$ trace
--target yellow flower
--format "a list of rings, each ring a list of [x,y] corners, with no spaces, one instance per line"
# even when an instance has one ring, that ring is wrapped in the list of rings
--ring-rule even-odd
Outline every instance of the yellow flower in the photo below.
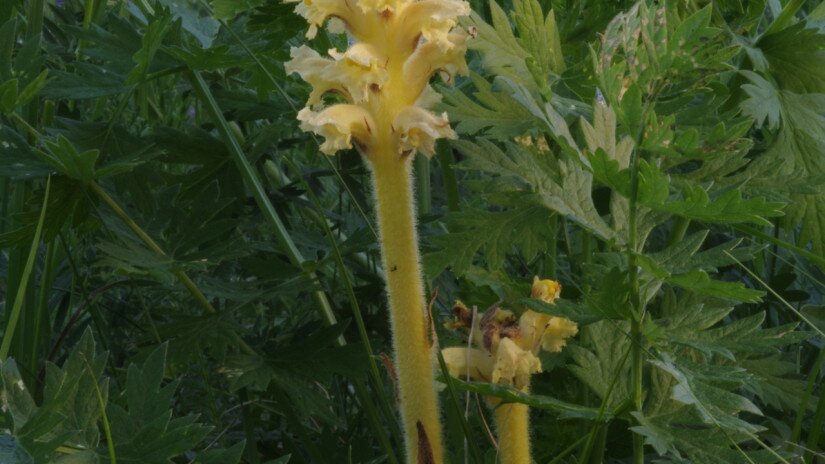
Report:
[[[524,390],[528,389],[530,376],[541,371],[541,363],[537,355],[540,349],[550,352],[560,352],[565,345],[567,339],[577,334],[578,328],[576,322],[526,309],[518,319],[509,311],[493,308],[477,319],[471,328],[469,309],[458,300],[454,308],[457,321],[447,327],[470,330],[473,334],[472,341],[479,348],[447,348],[442,351],[451,375],[487,382],[509,384]],[[553,280],[542,280],[535,276],[530,296],[551,304],[560,296],[561,285]]]
[[[541,280],[538,276],[534,276],[531,293],[531,298],[537,299],[549,303],[553,303],[560,295],[561,289],[561,285],[557,282],[549,279]]]
[[[469,4],[462,0],[300,0],[295,10],[310,22],[309,38],[331,16],[341,21],[356,40],[346,51],[329,50],[327,59],[305,45],[291,50],[291,60],[285,64],[286,73],[296,73],[313,86],[307,106],[318,110],[324,95],[331,92],[340,95],[347,103],[333,111],[335,104],[320,112],[304,113],[302,128],[333,139],[323,142],[323,152],[331,154],[340,149],[351,148],[350,136],[355,136],[353,121],[368,113],[364,127],[368,128],[365,140],[357,136],[358,146],[366,156],[408,155],[418,151],[432,156],[436,138],[456,138],[445,114],[438,115],[426,110],[439,98],[429,85],[430,78],[438,72],[446,83],[452,83],[455,75],[469,73],[464,57],[468,35],[456,26],[458,17],[470,14]],[[344,122],[336,124],[320,115],[344,117]]]
[[[326,138],[320,147],[323,153],[331,155],[339,150],[353,148],[352,139],[354,138],[364,146],[370,142],[371,127],[375,125],[370,114],[358,106],[341,104],[332,106],[320,112],[315,112],[306,107],[297,114],[303,130],[314,132]]]
[[[400,111],[392,125],[396,128],[398,139],[398,155],[411,153],[417,150],[428,156],[433,156],[435,148],[435,140],[442,137],[451,138],[456,138],[456,133],[451,129],[446,112],[439,116],[431,112],[415,106],[410,106]]]
[[[454,75],[469,73],[464,58],[467,35],[456,28],[457,18],[471,13],[465,0],[286,0],[298,2],[295,11],[307,19],[310,26],[306,36],[312,38],[328,18],[333,18],[336,30],[342,23],[352,45],[345,51],[329,50],[329,59],[306,47],[293,48],[291,61],[285,65],[286,73],[297,73],[313,87],[307,105],[298,115],[302,129],[325,137],[320,150],[327,154],[356,147],[369,163],[372,174],[383,264],[385,269],[395,351],[401,414],[404,430],[407,462],[443,462],[443,450],[432,366],[434,348],[422,310],[425,306],[414,217],[411,160],[416,151],[432,156],[437,138],[456,137],[445,114],[438,115],[428,110],[437,99],[428,83],[435,73],[441,73],[447,83],[452,82]],[[471,373],[513,381],[529,376],[525,369],[535,368],[536,363],[510,348],[496,362],[488,353],[468,352],[465,357],[449,351],[453,371],[475,366]],[[324,106],[324,95],[334,93],[346,102]]]
[[[366,100],[371,89],[379,89],[386,81],[388,77],[385,69],[379,65],[379,59],[372,48],[365,44],[357,44],[343,53],[331,48],[328,53],[333,59],[321,57],[318,53],[307,46],[294,47],[290,50],[292,59],[285,64],[286,73],[298,73],[303,79],[311,84],[313,88],[307,104],[313,106],[320,102],[323,95],[330,92],[338,93],[354,103],[362,102]]]
[[[454,377],[475,381],[512,385],[522,390],[527,387],[531,375],[541,371],[541,363],[539,359],[533,352],[521,349],[511,338],[502,338],[492,354],[486,350],[471,348],[453,347],[442,350],[442,355],[448,368],[449,374]]]

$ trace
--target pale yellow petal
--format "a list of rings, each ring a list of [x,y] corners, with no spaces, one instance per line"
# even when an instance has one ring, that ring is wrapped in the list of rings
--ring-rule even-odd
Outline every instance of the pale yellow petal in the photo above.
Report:
[[[388,74],[384,64],[386,60],[380,57],[374,47],[365,43],[356,43],[343,53],[338,52],[332,48],[328,53],[337,61],[333,76],[328,74],[327,78],[338,80],[347,90],[351,97],[353,102],[361,102],[367,100],[372,89],[379,89],[387,82]]]
[[[533,374],[541,371],[541,362],[531,351],[525,350],[520,347],[512,340],[508,338],[502,338],[496,352],[496,356],[491,379],[492,383],[507,384],[512,385],[519,389],[524,388],[529,385],[530,377]]]
[[[366,13],[377,12],[375,13],[394,12],[396,11],[401,7],[410,2],[407,0],[358,0],[357,3],[362,12]]]
[[[284,64],[287,73],[298,73],[306,82],[310,83],[313,89],[308,100],[308,106],[314,106],[321,102],[323,95],[329,92],[339,93],[353,103],[365,101],[369,96],[371,89],[379,89],[387,81],[387,71],[382,65],[382,61],[376,56],[373,48],[366,44],[359,43],[351,47],[345,53],[340,53],[333,49],[328,52],[333,59],[321,57],[318,53],[306,46],[291,49],[291,60]]]
[[[456,134],[450,127],[446,112],[440,116],[419,107],[409,106],[400,111],[393,122],[393,126],[398,138],[398,146],[399,154],[411,154],[417,150],[428,156],[433,156],[435,149],[435,141],[439,138],[457,138]]]
[[[404,65],[404,74],[407,81],[416,92],[422,91],[434,73],[440,73],[445,83],[452,84],[455,75],[468,75],[469,71],[465,59],[467,33],[450,33],[448,39],[453,46],[445,49],[441,47],[436,43],[428,42],[420,45],[410,57]]]
[[[490,381],[493,368],[493,358],[491,354],[483,350],[473,348],[451,347],[442,350],[442,355],[450,375],[457,378],[478,381]]]
[[[551,317],[548,322],[542,340],[542,348],[549,352],[560,352],[566,344],[566,339],[575,336],[578,332],[578,327],[576,323],[568,319],[561,317]]]
[[[402,51],[408,47],[410,51],[417,46],[419,37],[423,37],[426,42],[434,43],[443,49],[448,49],[455,45],[449,38],[450,31],[457,25],[457,18],[469,15],[471,10],[469,4],[462,0],[422,0],[415,2],[411,2],[399,9],[397,23],[399,27],[397,34]]]
[[[525,350],[537,351],[542,339],[547,323],[552,316],[530,310],[526,310],[519,319],[520,337],[515,341]]]
[[[548,303],[552,303],[560,296],[561,286],[558,282],[548,279],[542,280],[535,276],[533,282],[531,293],[531,297]]]
[[[315,112],[308,108],[302,109],[298,114],[298,119],[302,130],[313,132],[325,138],[320,148],[323,153],[331,155],[340,150],[353,148],[352,139],[355,138],[363,148],[369,145],[371,129],[375,125],[369,113],[359,106],[347,104],[339,104],[327,108],[319,112]]]
[[[328,18],[333,17],[338,18],[348,25],[359,24],[362,18],[350,5],[349,0],[285,0],[288,2],[296,2],[295,12],[306,19],[310,26],[306,34],[306,38],[314,38],[318,30]]]

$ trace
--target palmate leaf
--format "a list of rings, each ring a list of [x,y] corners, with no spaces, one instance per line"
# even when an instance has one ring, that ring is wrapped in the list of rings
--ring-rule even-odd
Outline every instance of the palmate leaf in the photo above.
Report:
[[[746,384],[745,388],[757,396],[763,403],[779,410],[790,412],[795,412],[799,409],[802,395],[806,388],[806,382],[799,373],[800,367],[795,363],[783,360],[780,354],[766,357],[756,357],[748,358],[740,357],[738,364],[747,370],[752,376],[751,381]],[[808,402],[808,409],[814,409],[817,399]]]
[[[494,90],[494,85],[488,82],[482,77],[476,74],[471,74],[470,78],[476,90],[472,95],[472,99],[465,95],[459,88],[444,88],[440,89],[444,99],[441,108],[449,113],[450,120],[455,122],[454,129],[460,133],[469,134],[481,133],[490,138],[503,141],[512,139],[514,134],[521,134],[525,132],[536,124],[535,117],[520,104],[512,99],[505,93]]]
[[[781,216],[784,203],[768,200],[762,197],[744,199],[739,188],[713,192],[713,196],[701,186],[688,184],[684,179],[685,184],[679,193],[670,197],[671,183],[668,176],[651,163],[640,159],[637,202],[655,211],[681,216],[696,221],[725,224],[747,222],[765,225],[771,223],[764,218]],[[594,177],[625,197],[630,198],[631,177],[629,168],[621,169],[618,162],[610,158],[604,150],[600,149],[589,155]]]
[[[154,350],[140,367],[134,364],[128,366],[124,394],[119,404],[110,404],[108,411],[118,462],[150,464],[167,464],[173,456],[177,456],[192,448],[203,440],[210,428],[196,422],[197,416],[172,417],[170,406],[178,383],[174,381],[162,386],[164,374],[167,346],[165,343]]]
[[[532,201],[567,217],[589,231],[606,241],[623,242],[601,217],[596,209],[592,199],[592,176],[575,162],[564,157],[557,158],[550,153],[544,153],[511,143],[506,143],[504,151],[488,140],[478,138],[477,143],[462,141],[454,142],[455,146],[466,156],[467,160],[463,163],[464,167],[477,169],[493,176],[492,184],[500,191],[523,192]]]
[[[516,35],[503,9],[494,1],[490,2],[492,24],[488,24],[474,11],[467,23],[474,28],[476,38],[468,44],[470,48],[482,53],[482,66],[492,74],[505,77],[532,90],[537,90],[544,95],[550,95],[550,84],[555,76],[561,74],[566,67],[562,53],[560,36],[552,10],[545,16],[540,3],[536,0],[514,0],[513,5],[514,10],[512,14]]]
[[[693,463],[712,464],[739,464],[743,462],[751,462],[755,464],[768,464],[778,462],[778,458],[768,450],[744,451],[734,446],[750,438],[748,434],[734,431],[722,431],[713,426],[697,426],[696,412],[684,407],[678,410],[664,414],[646,416],[638,412],[632,413],[640,424],[630,428],[636,433],[645,436],[645,443],[652,446],[660,456],[666,456],[665,460],[655,462],[669,462],[683,464]]]
[[[97,395],[98,388],[105,403],[108,393],[108,379],[101,379],[106,362],[106,355],[96,355],[91,331],[87,330],[62,367],[47,363],[42,405],[36,405],[20,377],[13,359],[0,364],[0,398],[2,402],[3,417],[0,422],[14,438],[17,447],[22,449],[35,462],[62,462],[57,450],[58,446],[69,446],[80,449],[93,450],[97,447],[100,435],[97,424],[105,405],[101,404]],[[85,459],[76,462],[96,462],[87,455]]]
[[[516,204],[511,209],[495,212],[480,210],[473,210],[450,214],[445,218],[450,232],[446,234],[431,237],[429,241],[439,249],[426,254],[423,260],[426,274],[433,278],[449,267],[458,277],[469,270],[479,250],[483,250],[485,266],[490,269],[498,269],[503,262],[506,254],[514,249],[513,238],[518,236],[518,244],[525,258],[531,259],[547,240],[549,231],[549,212],[542,206],[525,202],[523,205]]]
[[[273,387],[288,398],[291,407],[302,417],[314,417],[330,425],[341,426],[343,419],[335,414],[330,398],[323,390],[318,388],[318,381],[330,382],[333,374],[343,375],[353,378],[364,378],[366,370],[364,366],[363,347],[356,343],[351,343],[344,346],[334,345],[337,339],[346,328],[347,323],[341,323],[315,330],[305,335],[301,329],[293,330],[293,339],[271,347],[270,352],[267,356],[238,354],[227,357],[223,371],[229,378],[231,391],[245,387],[260,391]]]
[[[671,394],[672,399],[680,403],[695,407],[702,422],[710,426],[747,434],[751,434],[764,430],[764,427],[758,426],[737,417],[738,412],[746,412],[762,416],[760,409],[747,398],[712,384],[717,378],[710,381],[701,372],[702,366],[694,364],[684,360],[678,361],[670,357],[667,353],[662,353],[660,359],[649,361],[655,366],[671,375],[676,381]]]
[[[570,371],[583,383],[596,393],[601,401],[606,402],[609,408],[615,407],[631,395],[632,388],[630,378],[631,365],[628,354],[630,345],[629,332],[629,324],[623,321],[612,321],[606,320],[594,323],[582,328],[579,338],[581,343],[564,348],[571,354],[574,365],[569,366]]]
[[[778,81],[780,88],[800,93],[825,93],[825,34],[814,28],[810,28],[806,21],[802,21],[774,33],[767,34],[759,39],[756,45],[763,53],[769,64],[769,71]]]
[[[742,86],[749,97],[740,103],[741,110],[759,123],[768,120],[768,127],[775,127],[778,118],[779,128],[768,151],[753,164],[748,171],[766,179],[767,184],[779,177],[795,177],[801,179],[813,179],[825,172],[825,159],[821,155],[825,149],[825,72],[825,32],[809,26],[804,20],[778,31],[772,31],[759,39],[755,45],[768,64],[768,68],[756,67],[773,77],[769,80],[759,74],[743,72],[750,82]],[[820,182],[811,186],[812,192],[792,195],[783,224],[786,229],[800,227],[798,242],[802,244],[811,243],[816,254],[825,254],[825,189]]]
[[[746,355],[763,355],[776,353],[780,347],[786,346],[809,338],[811,334],[807,332],[796,331],[797,324],[789,324],[765,329],[761,328],[765,318],[765,312],[758,313],[715,328],[711,328],[729,314],[733,308],[727,306],[697,303],[699,304],[687,304],[677,315],[656,321],[658,325],[662,326],[666,335],[663,342],[667,345],[679,345],[695,349],[709,357],[714,354],[718,354],[732,361],[736,360],[737,354]]]

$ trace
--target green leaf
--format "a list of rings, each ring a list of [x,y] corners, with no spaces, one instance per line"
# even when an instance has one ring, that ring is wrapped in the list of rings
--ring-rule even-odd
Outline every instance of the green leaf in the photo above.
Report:
[[[105,68],[88,63],[74,63],[75,72],[55,71],[51,72],[54,78],[48,82],[41,92],[41,97],[56,99],[67,99],[78,100],[109,96],[120,94],[129,89],[125,84],[125,77]]]
[[[526,307],[534,311],[559,317],[563,317],[578,323],[580,326],[592,323],[599,320],[599,316],[595,315],[586,307],[564,299],[558,299],[552,304],[531,298],[526,298],[519,301]]]
[[[174,381],[163,385],[167,345],[163,344],[153,351],[142,365],[130,364],[127,371],[123,401],[118,404],[110,404],[108,413],[118,461],[124,463],[165,464],[171,458],[179,455],[198,444],[207,434],[210,428],[196,423],[196,416],[172,417],[170,406],[178,383]]]
[[[459,390],[502,399],[506,402],[510,402],[526,404],[533,408],[553,411],[558,413],[561,420],[571,418],[593,420],[599,418],[599,408],[590,408],[569,403],[549,396],[528,394],[510,385],[502,384],[493,384],[485,382],[469,382],[458,379],[451,379],[455,388]],[[606,421],[611,418],[611,414],[607,412],[600,417]]]
[[[478,139],[475,144],[463,140],[453,143],[467,158],[463,166],[480,170],[493,176],[492,183],[500,190],[526,193],[526,199],[565,216],[606,241],[622,241],[600,216],[592,200],[592,176],[575,162],[564,157],[556,160],[549,156],[512,143],[505,143],[505,151],[486,139]]]
[[[101,380],[106,363],[106,355],[96,355],[91,331],[87,330],[61,369],[50,363],[46,365],[43,393],[44,401],[39,407],[35,405],[12,360],[8,360],[0,366],[2,377],[0,393],[6,415],[12,416],[4,425],[10,428],[12,433],[35,462],[55,462],[57,447],[66,445],[94,450],[98,445],[99,438],[98,421],[102,414],[102,406],[96,393],[98,387],[101,391],[105,402],[108,395],[108,380]]]
[[[0,113],[10,113],[14,111],[18,97],[18,79],[12,79],[0,85]]]
[[[488,269],[497,269],[501,266],[507,253],[513,250],[513,237],[518,237],[519,245],[525,258],[531,259],[546,242],[549,229],[549,212],[541,206],[525,202],[508,210],[494,212],[479,210],[464,211],[447,215],[445,220],[451,232],[430,237],[430,242],[439,249],[425,255],[423,260],[425,272],[430,278],[434,278],[449,266],[458,277],[462,275],[470,269],[479,250],[483,250],[485,265]]]
[[[16,106],[22,106],[28,103],[44,88],[48,81],[49,69],[44,70],[23,88],[17,97]]]
[[[136,65],[128,75],[126,79],[126,85],[132,85],[137,84],[143,81],[150,68],[153,58],[160,47],[172,24],[173,18],[169,11],[165,9],[152,18],[143,34],[141,48],[134,54],[132,58]]]
[[[697,425],[696,413],[685,408],[676,411],[657,415],[645,415],[639,412],[632,412],[639,425],[630,428],[636,433],[645,437],[645,444],[652,446],[660,456],[671,456],[671,462],[683,464],[693,463],[714,464],[739,464],[746,462],[757,464],[771,464],[777,462],[777,458],[769,450],[743,451],[742,446],[736,447],[735,445],[751,438],[749,434],[730,430],[722,434],[717,427]]]
[[[660,358],[649,362],[671,375],[677,382],[672,391],[672,398],[677,402],[695,407],[700,418],[705,424],[715,427],[719,427],[736,432],[751,434],[764,430],[764,427],[758,426],[739,418],[736,414],[742,411],[762,416],[761,410],[747,398],[713,385],[697,369],[702,367],[683,361],[676,362],[667,353],[663,353]]]
[[[825,35],[814,28],[807,28],[806,21],[802,21],[775,33],[765,35],[757,42],[757,46],[762,50],[770,65],[770,72],[776,79],[782,89],[800,93],[825,93]]]
[[[680,287],[702,294],[731,300],[754,303],[761,301],[761,297],[765,295],[765,292],[747,288],[740,282],[727,282],[716,280],[712,280],[707,273],[698,269],[686,273],[668,276],[665,280],[671,284]]]
[[[496,1],[490,1],[490,9],[492,24],[487,24],[477,13],[472,12],[468,22],[475,27],[476,36],[468,45],[473,49],[481,52],[482,64],[487,70],[496,75],[500,75],[518,79],[522,79],[530,74],[525,62],[529,55],[522,47],[513,32],[506,14]]]
[[[630,344],[629,331],[629,324],[623,321],[611,321],[605,320],[594,323],[582,328],[579,337],[579,344],[570,346],[564,349],[570,352],[571,358],[575,364],[568,367],[570,371],[583,383],[596,393],[602,402],[607,402],[608,411],[617,406],[631,396],[632,387],[630,378],[631,363],[628,356]]]
[[[751,71],[743,70],[739,72],[751,80],[751,84],[744,84],[740,87],[750,96],[739,105],[743,113],[753,118],[757,127],[762,127],[767,120],[766,128],[775,129],[779,127],[781,107],[777,90],[773,85],[758,74]]]
[[[236,464],[240,462],[245,446],[245,442],[241,441],[229,448],[223,449],[212,449],[198,453],[197,457],[193,464]]]
[[[765,225],[771,224],[765,217],[783,216],[784,203],[768,200],[762,197],[743,199],[741,189],[732,189],[718,195],[712,199],[706,190],[698,186],[684,187],[682,192],[683,200],[670,202],[663,205],[662,210],[694,220],[724,224],[746,222]]]
[[[231,19],[239,14],[256,8],[264,4],[264,0],[212,0],[211,3],[214,16],[219,19]]]
[[[62,136],[58,136],[57,140],[53,142],[45,142],[49,150],[47,161],[63,174],[71,178],[82,181],[90,181],[95,179],[95,165],[100,154],[100,150],[88,150],[80,153],[69,140]]]
[[[512,99],[505,93],[494,90],[494,86],[477,74],[473,73],[469,76],[477,91],[472,93],[472,99],[456,88],[441,88],[441,93],[445,97],[441,107],[449,113],[450,120],[455,123],[454,129],[460,133],[469,134],[481,133],[488,137],[498,140],[511,140],[514,134],[523,134],[535,125],[535,118],[520,104]]]

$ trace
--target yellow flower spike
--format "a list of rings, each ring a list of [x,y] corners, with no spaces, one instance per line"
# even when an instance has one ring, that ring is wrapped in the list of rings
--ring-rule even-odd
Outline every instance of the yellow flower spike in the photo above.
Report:
[[[450,375],[493,383],[510,385],[524,392],[529,392],[531,376],[543,369],[537,355],[540,349],[551,352],[560,352],[566,344],[566,339],[578,333],[576,322],[526,309],[517,321],[511,312],[496,308],[485,313],[472,328],[472,342],[480,348],[448,348],[443,351]],[[499,461],[508,464],[530,464],[529,409],[527,405],[518,403],[504,404],[497,398],[486,398],[493,409],[499,441]],[[551,304],[560,297],[561,285],[553,280],[544,280],[534,277],[531,292],[531,297]],[[469,327],[470,311],[458,300],[454,309],[457,321],[449,326],[463,329]]]
[[[383,265],[386,277],[398,381],[399,401],[405,437],[407,463],[443,463],[440,422],[433,372],[434,348],[423,290],[412,187],[412,159],[416,151],[432,156],[436,138],[455,138],[445,114],[439,115],[426,110],[438,100],[428,83],[434,73],[442,72],[449,83],[455,74],[468,73],[464,57],[467,35],[456,30],[457,19],[470,13],[469,5],[463,0],[297,0],[296,12],[306,18],[310,25],[307,35],[311,39],[328,18],[336,18],[335,24],[342,23],[354,43],[346,51],[331,50],[328,59],[304,46],[294,49],[285,71],[297,73],[313,87],[308,104],[298,115],[303,130],[315,132],[325,138],[320,148],[326,155],[356,146],[371,168]],[[323,96],[331,91],[338,94],[347,102],[323,108]],[[484,370],[492,375],[492,364]]]

